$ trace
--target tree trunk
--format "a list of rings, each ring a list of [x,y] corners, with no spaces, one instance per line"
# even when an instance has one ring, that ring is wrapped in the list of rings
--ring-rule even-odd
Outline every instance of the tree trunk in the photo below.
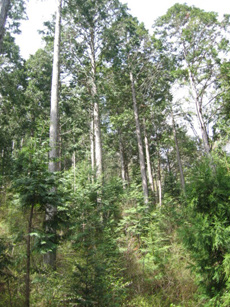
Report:
[[[160,208],[162,205],[162,189],[161,174],[161,167],[160,158],[160,154],[158,154],[158,200]]]
[[[154,191],[153,177],[152,175],[151,162],[150,157],[149,144],[146,131],[145,122],[145,118],[143,121],[144,135],[145,151],[146,155],[147,167],[147,171],[149,183],[150,187],[152,191],[153,193]]]
[[[5,29],[5,25],[8,13],[10,6],[10,0],[1,0],[0,3],[0,52],[1,54],[2,45]]]
[[[127,182],[125,167],[124,150],[120,133],[118,131],[119,135],[119,148],[120,154],[121,170],[121,174],[123,186],[124,190],[126,187],[126,180]]]
[[[158,190],[158,186],[157,173],[154,163],[153,164],[153,170],[152,174],[153,172],[154,184],[155,200],[156,205],[158,202],[159,191]]]
[[[59,121],[58,109],[59,95],[59,90],[60,68],[60,47],[61,25],[61,12],[62,0],[58,0],[58,4],[56,16],[55,34],[54,45],[53,65],[52,78],[51,99],[50,122],[50,147],[51,149],[49,155],[49,171],[52,173],[59,171],[58,153],[58,149]],[[47,203],[46,210],[46,217],[45,215],[46,229],[47,233],[54,235],[56,238],[56,232],[53,226],[57,212],[57,208]],[[56,264],[56,249],[44,255],[44,263],[54,268]]]
[[[201,131],[202,139],[204,147],[206,154],[210,154],[211,149],[210,149],[208,133],[207,132],[206,126],[204,122],[202,111],[202,104],[199,100],[199,98],[196,92],[196,90],[194,82],[192,76],[192,74],[189,67],[189,75],[190,85],[192,90],[192,94],[195,101],[196,111],[200,127]]]
[[[91,29],[90,36],[90,50],[91,54],[90,58],[91,62],[91,92],[93,103],[93,117],[94,139],[95,158],[96,174],[96,178],[103,181],[102,174],[103,176],[102,159],[102,149],[101,136],[100,121],[100,117],[99,104],[97,95],[96,78],[96,70],[95,49],[95,44],[94,29]],[[91,134],[92,132],[92,123],[91,125]]]
[[[75,193],[76,189],[76,156],[75,149],[72,156],[72,160],[73,174],[73,190]]]
[[[137,105],[135,88],[133,76],[132,72],[130,72],[130,77],[132,93],[133,102],[134,114],[136,126],[136,131],[138,147],[139,157],[140,168],[141,172],[142,182],[142,186],[144,198],[145,203],[148,203],[148,192],[147,181],[145,165],[145,160],[144,156],[143,145],[141,135],[141,131],[140,127],[138,110]]]
[[[201,131],[203,144],[204,145],[205,153],[209,155],[211,150],[210,147],[209,142],[209,138],[203,116],[202,111],[202,98],[199,99],[199,95],[192,73],[188,60],[187,61],[185,46],[184,47],[184,55],[189,75],[189,82],[192,93],[193,98],[195,102],[196,111]]]
[[[26,256],[27,254],[26,271],[26,285],[25,302],[25,306],[28,307],[30,306],[30,235],[32,227],[33,212],[34,206],[33,204],[31,207],[29,221],[28,227],[27,242],[27,251]]]
[[[90,130],[90,140],[91,148],[90,146],[91,156],[91,166],[93,172],[95,169],[95,147],[94,130],[94,120],[93,111],[91,115]],[[94,179],[93,177],[92,180]]]
[[[177,159],[180,175],[181,186],[184,193],[185,193],[185,182],[184,177],[182,164],[180,155],[178,141],[177,136],[175,123],[173,113],[172,114],[172,121],[173,131],[175,143]]]

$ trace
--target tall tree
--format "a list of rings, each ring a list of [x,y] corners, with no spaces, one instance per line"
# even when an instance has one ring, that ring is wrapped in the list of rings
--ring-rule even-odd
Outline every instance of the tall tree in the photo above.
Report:
[[[133,75],[132,71],[130,71],[130,77],[132,93],[133,105],[135,122],[136,124],[136,133],[138,146],[139,160],[141,173],[142,181],[142,190],[143,188],[144,199],[145,203],[148,203],[148,188],[146,170],[145,163],[144,150],[141,133],[140,123],[139,116],[138,108],[137,104],[135,87]]]
[[[127,14],[122,19],[115,23],[109,36],[108,37],[108,47],[105,47],[107,56],[112,58],[114,69],[116,69],[116,65],[122,67],[125,73],[129,75],[130,85],[130,91],[133,107],[134,117],[136,128],[136,135],[138,148],[139,160],[142,183],[143,194],[145,203],[148,203],[148,188],[145,161],[144,150],[142,138],[142,134],[139,116],[138,104],[136,88],[137,78],[142,68],[143,63],[146,58],[145,48],[148,44],[149,36],[143,25],[138,23],[136,19]]]
[[[110,27],[111,23],[116,17],[118,9],[120,5],[117,0],[105,0],[95,1],[89,0],[85,1],[79,0],[71,0],[69,2],[65,17],[69,24],[66,28],[66,45],[71,46],[70,49],[76,53],[74,55],[78,63],[86,63],[85,77],[86,79],[86,86],[88,87],[91,98],[91,122],[90,126],[91,150],[91,165],[96,168],[96,177],[102,179],[103,168],[102,153],[101,125],[100,106],[100,96],[98,90],[98,81],[99,63],[101,56],[102,44],[104,32],[106,28]],[[72,70],[73,71],[75,65],[73,65]]]
[[[52,78],[51,97],[50,120],[50,140],[49,167],[49,171],[52,173],[59,171],[59,163],[58,159],[59,155],[58,147],[59,137],[59,117],[58,113],[59,91],[60,67],[60,49],[61,27],[61,14],[62,0],[58,0],[57,5],[56,20],[55,31],[54,44],[53,65]],[[46,231],[54,236],[54,239],[56,236],[54,226],[55,218],[57,213],[57,209],[53,205],[47,204],[46,209],[46,215],[45,219],[46,225]],[[44,262],[49,265],[55,268],[56,262],[56,251],[55,249],[44,255]]]
[[[224,30],[226,23],[219,22],[216,13],[212,12],[209,13],[195,7],[190,7],[185,4],[176,4],[168,10],[167,14],[159,18],[156,23],[156,33],[161,36],[162,41],[165,43],[165,49],[169,57],[173,58],[178,77],[179,75],[181,80],[186,81],[189,87],[201,134],[204,150],[208,155],[211,151],[210,138],[208,131],[208,126],[214,123],[216,116],[216,108],[215,103],[218,97],[221,93],[220,88],[216,88],[216,82],[220,73],[220,64],[223,60],[226,49],[226,33]]]

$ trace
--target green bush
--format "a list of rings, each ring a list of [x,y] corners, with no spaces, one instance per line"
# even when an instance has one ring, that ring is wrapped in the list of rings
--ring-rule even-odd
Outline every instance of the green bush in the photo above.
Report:
[[[194,263],[191,267],[196,272],[198,285],[203,298],[207,305],[214,306],[218,306],[221,297],[225,292],[227,285],[227,281],[229,278],[228,262],[230,250],[230,175],[227,168],[221,161],[213,159],[203,159],[193,171],[193,175],[187,190],[187,194],[186,207],[184,212],[185,216],[184,224],[181,228],[180,233],[185,245],[190,252]]]

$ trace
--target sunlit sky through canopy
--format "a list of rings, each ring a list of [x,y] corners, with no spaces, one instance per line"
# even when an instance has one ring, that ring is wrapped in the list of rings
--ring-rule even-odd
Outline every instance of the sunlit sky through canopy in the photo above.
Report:
[[[161,0],[157,1],[153,0],[119,0],[123,3],[127,3],[130,10],[131,14],[139,19],[139,21],[144,22],[146,27],[149,29],[151,29],[153,23],[156,18],[166,13],[168,9],[176,3],[185,3],[185,2],[189,5],[193,5],[205,10],[206,11],[213,11],[217,12],[221,16],[224,14],[230,14],[230,6],[226,0],[189,0],[185,1],[167,0]],[[37,49],[41,47],[41,38],[37,31],[43,29],[43,22],[49,20],[51,16],[55,11],[55,6],[56,0],[30,0],[27,5],[27,12],[28,20],[22,22],[21,30],[22,32],[16,39],[17,44],[19,44],[21,49],[21,53],[24,58],[28,58],[29,54],[34,54]]]

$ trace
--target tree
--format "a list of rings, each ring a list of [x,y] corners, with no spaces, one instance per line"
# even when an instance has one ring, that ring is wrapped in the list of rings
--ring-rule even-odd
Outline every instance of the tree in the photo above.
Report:
[[[165,49],[169,56],[174,60],[175,66],[174,76],[177,75],[181,81],[183,80],[188,83],[191,92],[191,96],[200,128],[205,153],[209,154],[211,150],[210,139],[207,127],[215,122],[217,109],[215,103],[221,92],[220,88],[215,87],[220,71],[220,65],[223,60],[220,56],[221,51],[224,55],[226,49],[225,47],[227,42],[224,28],[226,24],[219,22],[217,18],[217,14],[213,12],[209,13],[195,7],[190,7],[185,4],[176,4],[168,10],[167,14],[159,18],[156,22],[156,33],[160,36],[164,43]]]
[[[66,12],[66,20],[68,20],[69,25],[66,29],[66,35],[67,39],[65,43],[70,49],[76,51],[74,55],[78,63],[86,63],[86,69],[84,73],[84,78],[86,78],[85,86],[88,88],[91,98],[91,108],[90,112],[91,120],[90,128],[91,150],[91,164],[93,168],[95,168],[97,179],[102,180],[103,174],[102,147],[101,131],[100,100],[100,94],[98,90],[98,85],[100,66],[100,62],[102,55],[102,47],[103,37],[106,29],[110,27],[112,22],[120,13],[120,6],[121,6],[117,0],[104,0],[96,1],[89,0],[85,1],[79,0],[70,0]],[[72,72],[75,65],[72,66]]]
[[[13,188],[15,192],[15,197],[19,197],[20,204],[26,214],[28,213],[28,224],[26,236],[26,256],[25,301],[25,306],[30,307],[30,292],[31,284],[30,280],[31,272],[31,246],[32,236],[37,233],[33,233],[33,222],[35,209],[38,208],[43,212],[48,202],[53,205],[58,202],[58,198],[56,194],[52,193],[52,189],[55,184],[55,178],[47,169],[46,156],[47,158],[47,149],[44,145],[42,149],[38,148],[39,140],[35,138],[29,138],[26,142],[25,146],[19,151],[14,159],[14,173]],[[47,246],[50,244],[46,242]]]
[[[133,74],[131,70],[130,72],[130,77],[132,93],[133,103],[134,114],[136,126],[136,133],[138,145],[139,158],[141,174],[142,178],[142,188],[143,190],[145,203],[148,203],[148,189],[147,178],[146,174],[145,161],[143,145],[142,141],[140,125],[138,108],[137,106],[136,93],[135,88]]]
[[[173,110],[172,113],[172,124],[173,132],[175,143],[177,159],[180,175],[181,186],[184,193],[185,193],[185,182],[183,170],[180,154],[180,152],[178,142],[176,127],[174,117]]]
[[[2,43],[5,30],[5,25],[8,13],[10,6],[10,0],[2,0],[0,4],[0,51],[2,48]]]
[[[148,187],[145,163],[144,149],[142,139],[142,135],[139,116],[136,89],[135,90],[136,77],[140,71],[142,64],[145,60],[145,48],[148,44],[148,34],[143,25],[138,23],[136,19],[126,14],[119,21],[115,21],[107,36],[108,46],[105,46],[105,54],[108,59],[112,59],[114,68],[121,66],[125,73],[129,75],[131,95],[133,107],[134,117],[136,128],[136,133],[138,148],[140,169],[142,181],[142,186],[145,203],[148,203]]]
[[[20,23],[19,21],[24,18],[25,10],[25,1],[23,0],[2,0],[0,4],[0,54],[2,51],[2,45],[5,32],[8,30],[12,33],[16,33],[19,34],[20,32],[20,28],[19,30]]]
[[[55,35],[54,44],[53,66],[52,77],[51,98],[50,119],[50,147],[51,149],[49,155],[49,171],[52,173],[59,171],[58,154],[58,146],[59,124],[58,126],[59,118],[58,112],[59,90],[59,85],[60,71],[59,73],[60,65],[60,48],[61,26],[61,12],[62,0],[59,0],[58,3],[56,15]],[[45,219],[47,232],[53,234],[55,241],[55,230],[53,227],[54,221],[56,217],[57,211],[56,207],[51,204],[47,204],[46,211],[46,215]],[[55,249],[44,255],[44,262],[49,265],[55,268],[56,264],[56,251]]]
[[[228,288],[229,270],[229,227],[230,223],[229,200],[229,172],[225,164],[229,165],[229,159],[226,161],[215,157],[215,161],[216,168],[214,172],[207,158],[202,160],[195,165],[187,193],[186,206],[185,212],[186,216],[186,222],[181,226],[180,233],[184,243],[190,252],[195,264],[193,268],[197,274],[199,286],[205,296],[210,300],[215,301],[215,306],[221,300],[221,296],[225,296],[229,303],[229,295],[225,289]],[[223,305],[227,307],[228,303]]]

